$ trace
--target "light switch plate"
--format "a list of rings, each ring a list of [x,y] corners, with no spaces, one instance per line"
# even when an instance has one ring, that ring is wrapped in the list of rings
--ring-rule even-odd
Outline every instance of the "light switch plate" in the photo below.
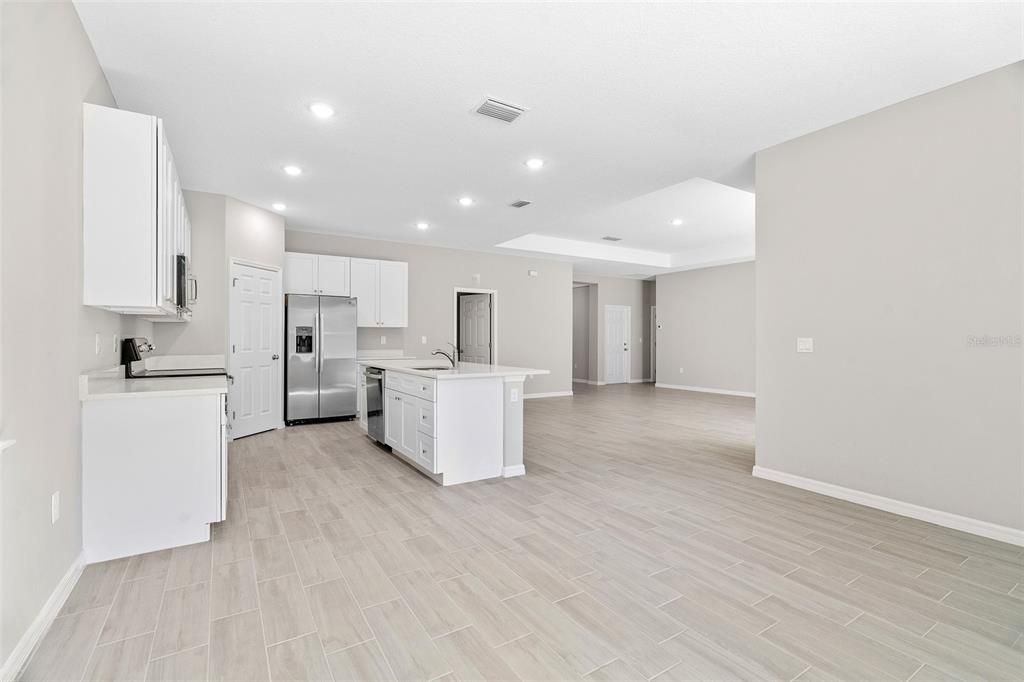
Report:
[[[798,353],[814,353],[814,339],[811,337],[797,337],[796,342],[796,349]]]
[[[425,345],[427,342],[427,338],[426,336],[422,336],[421,339],[421,344]]]
[[[386,345],[387,341],[387,337],[385,335],[381,335],[380,338],[380,344],[382,345]]]
[[[55,491],[51,497],[51,524],[54,525],[60,519],[60,491]]]
[[[101,354],[101,336],[99,332],[95,332],[95,353],[97,356]]]

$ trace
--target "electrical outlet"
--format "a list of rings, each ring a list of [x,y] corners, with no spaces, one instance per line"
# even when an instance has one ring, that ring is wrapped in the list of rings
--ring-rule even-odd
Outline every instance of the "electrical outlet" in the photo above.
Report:
[[[387,341],[387,337],[385,335],[381,335],[380,338],[380,344],[382,345],[386,345]]]
[[[514,403],[519,401],[519,390],[516,388],[512,388],[510,391],[510,402]]]
[[[94,340],[95,350],[95,355],[99,356],[101,353],[101,336],[99,332],[96,332],[94,337],[95,341]]]
[[[119,335],[115,334],[113,338],[113,352],[117,357],[120,347],[120,339]]]
[[[60,517],[60,491],[55,491],[51,497],[51,524],[55,525]]]
[[[798,337],[796,340],[796,351],[799,353],[814,353],[814,339],[810,337]]]

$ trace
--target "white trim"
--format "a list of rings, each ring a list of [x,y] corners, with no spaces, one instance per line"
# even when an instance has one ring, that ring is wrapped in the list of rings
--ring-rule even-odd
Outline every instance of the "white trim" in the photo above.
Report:
[[[74,560],[33,621],[17,643],[0,670],[0,680],[12,680],[16,679],[51,626],[81,575],[85,566],[84,553],[80,553]]]
[[[737,391],[722,389],[681,385],[677,385],[661,383],[655,383],[655,387],[677,390],[716,394],[732,396],[755,398],[755,393],[751,392]]]
[[[525,465],[519,465],[503,467],[502,476],[506,478],[525,475],[526,471],[525,469]]]
[[[586,379],[572,378],[573,383],[579,383],[593,385],[603,385],[603,383]]]
[[[646,383],[650,383],[652,379],[648,378],[644,378],[640,379],[632,379],[627,383],[635,384]]]
[[[754,466],[752,472],[753,476],[889,512],[953,529],[1024,547],[1024,529],[1018,529],[951,513],[837,485],[758,466]]]
[[[522,395],[524,399],[550,398],[555,397],[573,397],[573,391],[558,391],[556,392],[545,392],[526,394]]]
[[[486,294],[490,295],[491,332],[490,337],[490,364],[498,365],[498,339],[497,335],[498,323],[498,291],[493,289],[486,289],[455,286],[453,294],[453,343],[458,349],[459,340],[458,336],[459,310],[458,301],[460,293],[481,294]]]

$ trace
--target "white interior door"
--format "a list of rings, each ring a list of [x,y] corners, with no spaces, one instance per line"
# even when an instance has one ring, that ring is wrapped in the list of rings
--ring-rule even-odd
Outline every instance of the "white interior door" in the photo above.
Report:
[[[281,345],[283,336],[282,317],[281,272],[234,263],[231,268],[232,282],[230,297],[230,337],[229,372],[233,378],[229,388],[229,407],[232,417],[232,437],[237,438],[276,428],[282,424],[282,396]]]
[[[630,306],[605,305],[605,383],[627,383],[630,379],[631,353],[630,346],[631,328],[631,310]]]
[[[467,362],[486,364],[491,364],[491,296],[487,294],[461,294],[459,298],[459,338],[460,360]]]

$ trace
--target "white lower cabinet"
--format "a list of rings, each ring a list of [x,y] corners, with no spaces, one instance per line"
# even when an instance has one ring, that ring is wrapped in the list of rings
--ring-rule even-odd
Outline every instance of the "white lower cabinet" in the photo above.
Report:
[[[128,394],[124,397],[84,400],[82,406],[82,527],[84,555],[88,563],[107,560],[210,540],[210,524],[226,519],[228,467],[227,445],[226,395],[222,393],[146,396]]]
[[[406,375],[386,375],[387,386],[398,386],[401,390],[389,387],[385,393],[385,442],[395,452],[403,456],[411,462],[431,473],[439,473],[435,454],[436,446],[434,436],[434,380]]]

